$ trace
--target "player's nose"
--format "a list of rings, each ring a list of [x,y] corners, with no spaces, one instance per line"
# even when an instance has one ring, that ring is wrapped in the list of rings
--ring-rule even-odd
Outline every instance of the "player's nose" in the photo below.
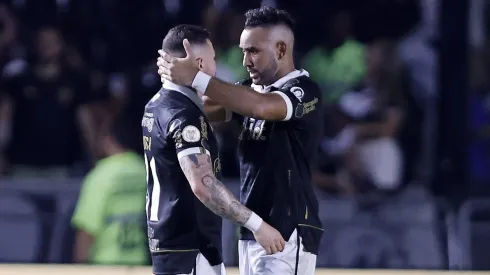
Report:
[[[252,64],[251,60],[247,54],[244,54],[243,61],[243,66],[249,68],[253,66],[253,62]]]

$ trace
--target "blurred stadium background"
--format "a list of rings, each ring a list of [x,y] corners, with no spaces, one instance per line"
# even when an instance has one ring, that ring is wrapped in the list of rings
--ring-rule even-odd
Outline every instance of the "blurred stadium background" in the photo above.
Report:
[[[246,77],[237,46],[245,10],[265,5],[286,9],[297,19],[297,67],[304,67],[325,91],[325,133],[314,174],[325,232],[318,260],[318,268],[387,269],[490,270],[490,161],[489,2],[484,0],[453,1],[433,0],[246,0],[103,0],[2,0],[0,4],[0,197],[0,263],[87,263],[101,265],[149,265],[145,240],[144,205],[145,188],[141,160],[126,151],[141,152],[141,115],[144,104],[161,87],[155,66],[158,49],[167,30],[178,23],[201,24],[212,32],[218,59],[218,78],[232,82]],[[215,128],[219,133],[225,182],[234,192],[238,192],[235,128],[224,124]],[[81,269],[45,269],[37,267],[1,265],[0,274],[74,274]],[[225,221],[223,237],[226,266],[236,266],[236,227]],[[148,273],[148,269],[100,269],[94,267],[83,272],[130,274],[135,270]],[[339,269],[331,272],[352,274]]]

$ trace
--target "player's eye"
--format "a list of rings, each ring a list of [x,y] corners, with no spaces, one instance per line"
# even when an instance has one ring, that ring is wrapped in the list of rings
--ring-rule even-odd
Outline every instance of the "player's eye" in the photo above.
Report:
[[[258,49],[254,48],[250,48],[246,49],[244,49],[241,51],[245,54],[246,53],[252,54],[255,54],[259,52]]]

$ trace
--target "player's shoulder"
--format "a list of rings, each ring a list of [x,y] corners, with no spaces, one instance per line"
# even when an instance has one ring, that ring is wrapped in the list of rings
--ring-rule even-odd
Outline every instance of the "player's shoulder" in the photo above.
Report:
[[[303,75],[298,77],[290,79],[283,84],[280,88],[281,90],[286,91],[295,90],[295,88],[298,88],[304,90],[308,90],[308,92],[315,93],[320,91],[319,85],[308,76],[307,75]]]
[[[307,75],[303,75],[296,78],[293,78],[287,81],[280,87],[280,91],[287,93],[291,93],[300,100],[312,100],[316,98],[321,102],[322,93],[320,88],[318,84],[314,81]]]
[[[145,107],[145,114],[151,114],[159,123],[163,128],[167,128],[174,120],[182,121],[197,118],[203,113],[196,105],[186,98],[183,94],[162,88],[147,104]]]

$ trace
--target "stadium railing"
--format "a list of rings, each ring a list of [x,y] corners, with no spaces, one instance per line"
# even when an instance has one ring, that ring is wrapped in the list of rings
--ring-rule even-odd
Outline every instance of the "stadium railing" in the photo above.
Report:
[[[445,269],[452,264],[447,263],[447,249],[438,247],[435,251],[441,251],[433,255],[426,255],[430,250],[420,248],[413,244],[419,243],[427,246],[428,241],[437,242],[442,246],[446,246],[447,236],[442,233],[434,237],[425,237],[430,230],[438,231],[437,225],[431,225],[430,220],[438,214],[432,210],[430,200],[423,191],[415,189],[385,204],[361,203],[362,198],[346,199],[341,199],[329,197],[320,197],[321,215],[326,230],[324,246],[329,247],[319,255],[318,267],[395,268],[414,268]],[[79,192],[81,183],[80,178],[66,181],[30,180],[0,180],[0,195],[8,193],[16,193],[40,201],[41,209],[44,221],[41,234],[45,240],[39,247],[37,263],[69,263],[70,259],[66,257],[68,251],[59,244],[66,242],[58,239],[60,235],[57,230],[64,230],[59,228],[68,221]],[[224,262],[229,266],[236,265],[236,258],[229,253]],[[237,181],[224,182],[230,186],[234,193],[238,192]],[[409,228],[410,220],[421,225],[417,227]],[[33,261],[25,259],[16,262],[28,263]],[[237,251],[233,247],[229,247],[227,251]],[[424,236],[420,235],[421,230],[425,230]],[[435,258],[432,262],[426,262],[430,258]],[[2,262],[2,254],[0,250],[0,262]],[[353,242],[353,235],[358,241]],[[416,236],[418,241],[414,242]]]

